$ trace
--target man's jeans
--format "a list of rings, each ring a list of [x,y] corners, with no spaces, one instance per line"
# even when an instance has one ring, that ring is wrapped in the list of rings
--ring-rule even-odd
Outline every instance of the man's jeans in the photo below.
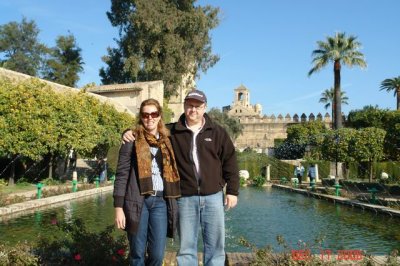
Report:
[[[147,196],[144,201],[138,231],[136,235],[130,234],[128,232],[128,238],[130,245],[130,265],[140,266],[143,265],[162,265],[166,243],[167,227],[167,209],[166,202],[163,197]],[[147,247],[148,258],[145,260],[146,248]]]
[[[204,245],[203,256],[203,261],[205,266],[223,266],[225,262],[225,250],[224,252],[225,238],[224,209],[223,200],[223,191],[214,194],[205,196],[186,196],[178,199],[179,215],[179,227],[180,249],[177,255],[177,261],[179,266],[193,266],[198,265],[197,251],[198,235],[199,228],[201,226]]]

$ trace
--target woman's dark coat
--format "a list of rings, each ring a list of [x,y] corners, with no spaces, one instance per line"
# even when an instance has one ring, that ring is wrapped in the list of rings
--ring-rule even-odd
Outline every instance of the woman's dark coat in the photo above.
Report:
[[[140,193],[137,177],[138,178],[136,153],[134,151],[134,142],[127,142],[129,143],[122,144],[120,148],[113,195],[114,199],[114,207],[122,207],[124,211],[126,219],[126,226],[125,230],[132,234],[136,234],[139,224],[144,198]],[[176,231],[178,216],[178,209],[176,199],[166,198],[167,205],[168,227],[167,236],[173,238]]]

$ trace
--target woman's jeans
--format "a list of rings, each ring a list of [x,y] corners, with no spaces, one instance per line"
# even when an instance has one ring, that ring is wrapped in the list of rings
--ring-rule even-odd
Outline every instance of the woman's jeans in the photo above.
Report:
[[[214,194],[205,196],[186,196],[182,197],[177,200],[179,209],[179,228],[180,248],[176,258],[179,266],[193,266],[198,265],[198,260],[197,255],[198,249],[197,245],[199,228],[201,227],[204,247],[203,254],[203,261],[205,266],[213,266],[211,265],[222,266],[225,264],[225,253],[224,249],[225,239],[224,209],[223,200],[223,191]]]
[[[166,243],[167,227],[167,209],[166,202],[163,197],[151,196],[147,196],[144,200],[138,231],[135,235],[128,233],[128,238],[130,245],[130,266],[153,265],[162,265]],[[146,260],[146,250],[148,255]]]

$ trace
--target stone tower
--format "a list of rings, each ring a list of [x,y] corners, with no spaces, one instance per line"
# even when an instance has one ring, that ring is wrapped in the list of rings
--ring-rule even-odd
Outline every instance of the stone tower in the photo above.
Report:
[[[237,117],[240,119],[243,117],[249,117],[247,116],[256,117],[261,117],[262,112],[262,108],[260,104],[256,104],[255,106],[251,105],[250,100],[250,92],[244,85],[240,85],[239,87],[234,90],[234,100],[232,106],[229,107],[228,115]]]

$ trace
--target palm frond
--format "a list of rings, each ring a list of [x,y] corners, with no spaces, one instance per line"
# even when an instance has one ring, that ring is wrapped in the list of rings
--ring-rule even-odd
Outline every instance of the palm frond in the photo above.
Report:
[[[387,92],[394,91],[394,96],[396,96],[398,90],[400,90],[400,76],[390,79],[386,79],[381,83],[380,90],[386,90]]]

